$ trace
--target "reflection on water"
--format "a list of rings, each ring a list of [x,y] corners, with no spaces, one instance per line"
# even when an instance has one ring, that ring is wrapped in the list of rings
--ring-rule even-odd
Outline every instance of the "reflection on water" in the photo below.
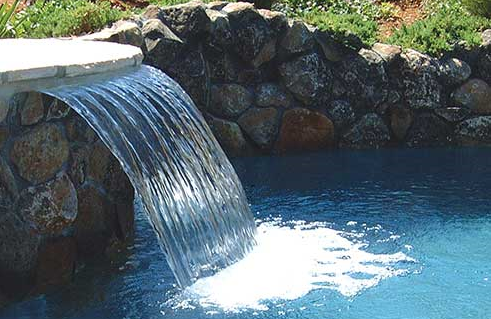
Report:
[[[206,285],[196,286],[202,293],[193,299],[178,289],[145,219],[138,215],[136,244],[122,260],[103,272],[88,267],[80,273],[76,282],[64,291],[14,306],[0,313],[0,318],[105,318],[187,318],[293,318],[420,319],[461,318],[488,319],[491,312],[491,232],[491,149],[431,150],[348,151],[281,158],[270,157],[242,159],[234,163],[244,186],[256,218],[264,221],[259,227],[265,237],[265,247],[272,247],[272,254],[259,258],[267,260],[263,269],[244,267],[241,271],[255,273],[238,278],[247,289],[234,292],[228,280],[211,283],[223,289],[209,291]],[[318,270],[310,258],[343,263],[341,267],[319,272],[324,274],[335,273],[317,283],[330,289],[311,289],[313,286],[296,284],[313,281],[309,269]],[[402,276],[392,276],[357,290],[340,289],[347,282],[367,282],[376,277],[368,271],[372,265],[381,266],[382,273],[404,272]],[[288,284],[280,277],[287,272],[309,279]],[[226,312],[222,309],[243,303],[247,310]],[[396,256],[395,260],[373,260],[384,256]],[[327,247],[333,255],[325,251],[317,253],[318,247]],[[286,252],[278,252],[278,247],[288,247]],[[285,299],[270,298],[281,294]],[[289,262],[294,255],[303,256]],[[308,244],[295,246],[299,242]]]

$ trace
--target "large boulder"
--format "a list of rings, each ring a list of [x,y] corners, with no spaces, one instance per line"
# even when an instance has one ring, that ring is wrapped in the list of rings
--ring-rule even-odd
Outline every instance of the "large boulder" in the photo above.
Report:
[[[440,64],[440,71],[443,82],[447,85],[451,86],[460,84],[466,81],[471,75],[472,71],[470,66],[464,61],[455,58],[451,58],[444,61]]]
[[[351,55],[340,63],[337,69],[339,76],[343,82],[351,100],[361,102],[369,107],[376,107],[386,100],[388,92],[388,77],[384,65],[384,61],[376,52],[369,50],[363,49],[357,54]]]
[[[267,21],[263,17],[250,3],[238,2],[240,3],[230,3],[221,10],[228,14],[233,37],[233,51],[246,62],[251,63],[254,67],[258,67],[264,63],[270,61],[276,54],[276,38],[274,33]]]
[[[341,143],[342,147],[359,149],[374,148],[378,148],[386,146],[390,141],[391,138],[389,129],[380,116],[374,113],[369,113],[363,117],[346,133],[342,136]]]
[[[143,39],[141,30],[138,24],[132,21],[121,20],[115,23],[109,28],[104,29],[101,31],[96,33],[90,34],[81,37],[79,38],[83,40],[112,42],[122,44],[126,44],[141,47],[143,43]]]
[[[72,225],[77,215],[77,208],[78,202],[75,188],[67,175],[63,173],[58,175],[55,179],[43,184],[27,188],[21,192],[17,209],[19,214],[31,227],[35,232],[48,237],[59,235],[66,229]]]
[[[289,23],[288,29],[286,33],[280,43],[282,49],[288,54],[295,54],[305,52],[310,50],[313,48],[315,41],[313,35],[313,31],[304,23],[302,21],[294,20]]]
[[[270,106],[279,107],[290,107],[293,103],[293,99],[290,93],[288,92],[279,85],[274,83],[264,83],[259,85],[256,89],[256,105],[262,107],[272,107]]]
[[[319,97],[329,90],[332,82],[332,73],[317,53],[310,53],[312,54],[304,55],[284,63],[279,66],[279,69],[282,80],[285,85],[293,94],[297,99],[308,105],[314,105],[320,102]]]
[[[375,43],[372,48],[372,50],[378,54],[387,64],[391,64],[399,60],[402,53],[402,48],[399,46],[381,43]]]
[[[230,25],[228,17],[226,14],[220,11],[209,9],[207,9],[206,12],[211,22],[210,38],[207,44],[221,51],[231,48],[233,41],[232,31]]]
[[[174,62],[179,58],[185,45],[182,39],[175,34],[165,25],[158,19],[150,19],[145,22],[142,28],[142,33],[144,38],[145,50],[145,57],[144,62],[155,67],[165,70],[172,66]]]
[[[207,122],[211,129],[215,137],[228,156],[238,156],[245,155],[250,152],[250,148],[238,124],[208,115],[206,118]]]
[[[401,72],[404,95],[404,97],[409,107],[413,110],[432,110],[441,107],[441,95],[442,88],[438,81],[440,74],[437,60],[428,56],[413,50],[409,50],[401,54],[402,62]]]
[[[20,175],[25,179],[35,184],[44,182],[53,177],[67,160],[69,155],[68,142],[64,136],[59,126],[51,123],[46,123],[38,126],[17,138],[14,142],[10,155],[11,160],[17,168]]]
[[[161,8],[159,18],[175,32],[180,37],[190,39],[197,38],[201,36],[205,36],[210,32],[211,26],[211,22],[209,17],[206,12],[206,7],[202,2],[196,1],[192,1],[187,3],[171,6]]]
[[[333,145],[334,139],[334,126],[331,120],[321,113],[302,108],[295,108],[289,110],[284,113],[277,143],[275,147],[278,152],[290,152],[299,151],[318,150],[327,148]]]
[[[240,126],[254,142],[258,146],[263,149],[267,149],[271,147],[276,137],[279,125],[278,112],[275,108],[251,108],[244,113],[237,121]]]
[[[491,116],[481,116],[472,118],[462,122],[457,126],[456,131],[456,137],[459,143],[463,145],[471,146],[482,145],[491,145]]]
[[[479,114],[491,114],[491,89],[487,83],[479,79],[471,79],[465,83],[460,87],[453,92],[452,97],[457,105],[465,107],[469,109],[474,113]]]
[[[352,124],[356,120],[356,116],[355,112],[353,108],[348,101],[342,100],[335,100],[330,103],[327,111],[330,117],[334,123],[336,127],[341,130]]]
[[[237,84],[225,84],[223,85],[217,85],[212,87],[211,92],[211,102],[209,108],[210,113],[219,117],[232,119],[235,118],[251,106],[253,102],[253,97],[247,88]]]
[[[406,140],[406,144],[411,147],[445,146],[451,143],[453,139],[453,135],[451,127],[448,123],[436,115],[427,113],[424,113],[414,118],[413,123],[407,134]]]

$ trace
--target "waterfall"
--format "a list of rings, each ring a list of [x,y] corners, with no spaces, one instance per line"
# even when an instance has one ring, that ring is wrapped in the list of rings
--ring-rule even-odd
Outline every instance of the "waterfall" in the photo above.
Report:
[[[122,75],[88,84],[59,86],[42,92],[64,101],[85,119],[119,161],[129,177],[154,229],[171,268],[180,286],[188,286],[201,277],[210,275],[242,258],[254,246],[255,224],[239,179],[193,102],[178,84],[158,70],[148,66],[143,66],[138,69],[129,71]]]

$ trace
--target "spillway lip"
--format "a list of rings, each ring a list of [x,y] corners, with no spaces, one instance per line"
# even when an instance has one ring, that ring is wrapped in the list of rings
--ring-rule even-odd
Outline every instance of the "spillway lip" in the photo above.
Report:
[[[106,73],[140,65],[143,59],[142,51],[138,47],[107,42],[70,39],[1,39],[0,44],[0,84],[10,84],[18,82],[54,78],[71,78],[82,76]]]

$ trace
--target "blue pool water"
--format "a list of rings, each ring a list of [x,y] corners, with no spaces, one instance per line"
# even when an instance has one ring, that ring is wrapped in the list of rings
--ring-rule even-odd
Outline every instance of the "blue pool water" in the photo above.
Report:
[[[487,319],[491,317],[491,149],[346,151],[286,157],[259,157],[236,160],[234,165],[242,181],[259,226],[259,247],[243,261],[211,278],[201,280],[187,291],[179,291],[150,227],[142,213],[138,215],[136,240],[133,247],[110,265],[94,265],[81,270],[73,284],[60,291],[14,305],[0,312],[0,318],[91,318],[117,319],[122,318],[259,318],[440,319]]]

